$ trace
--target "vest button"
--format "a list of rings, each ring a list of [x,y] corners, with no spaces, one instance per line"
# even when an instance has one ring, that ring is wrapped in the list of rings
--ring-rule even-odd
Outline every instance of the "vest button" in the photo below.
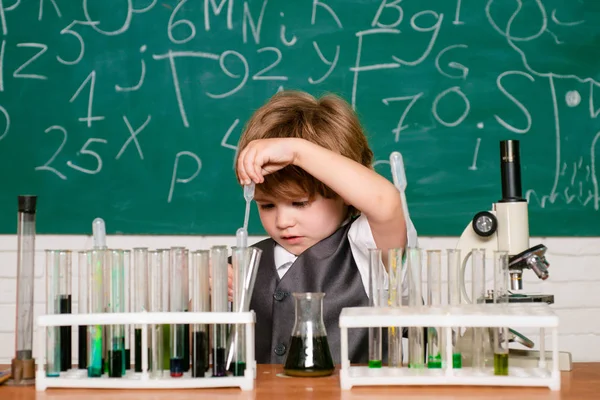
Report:
[[[284,291],[278,290],[274,293],[274,295],[273,296],[276,301],[281,301],[286,297],[286,293]]]
[[[282,343],[281,343],[277,345],[274,350],[274,353],[279,356],[283,356],[285,354],[286,350],[286,346]]]

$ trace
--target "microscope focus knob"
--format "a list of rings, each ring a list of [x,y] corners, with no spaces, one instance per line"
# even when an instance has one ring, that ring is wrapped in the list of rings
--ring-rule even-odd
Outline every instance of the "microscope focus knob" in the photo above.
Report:
[[[495,215],[488,211],[481,211],[475,215],[472,221],[472,227],[476,234],[483,237],[487,237],[492,235],[496,232],[498,225]]]

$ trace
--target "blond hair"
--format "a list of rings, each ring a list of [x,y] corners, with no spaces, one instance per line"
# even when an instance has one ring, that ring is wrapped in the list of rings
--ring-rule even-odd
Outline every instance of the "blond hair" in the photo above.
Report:
[[[237,152],[241,152],[252,140],[272,138],[302,138],[355,161],[370,168],[373,160],[373,154],[357,116],[347,102],[338,96],[329,94],[317,99],[307,93],[295,91],[283,91],[275,95],[264,105],[257,110],[250,119],[239,141]],[[257,189],[276,198],[292,198],[304,195],[312,197],[317,193],[326,198],[334,198],[338,196],[335,192],[299,167],[290,165],[282,169],[266,176],[264,182],[256,187]]]

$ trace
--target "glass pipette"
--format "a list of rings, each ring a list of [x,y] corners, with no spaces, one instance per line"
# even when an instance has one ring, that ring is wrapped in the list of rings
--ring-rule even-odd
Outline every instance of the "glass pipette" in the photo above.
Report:
[[[238,229],[236,233],[236,244],[238,248],[247,247],[247,239],[248,235],[247,231],[249,219],[251,201],[253,200],[254,196],[255,189],[255,185],[256,184],[252,183],[244,186],[244,198],[246,202],[245,213],[243,227]]]

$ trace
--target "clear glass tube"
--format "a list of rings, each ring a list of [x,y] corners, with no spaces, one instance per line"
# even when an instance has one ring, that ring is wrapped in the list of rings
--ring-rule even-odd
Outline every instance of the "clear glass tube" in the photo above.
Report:
[[[161,312],[168,311],[165,307],[163,300],[163,284],[169,284],[168,281],[165,283],[162,268],[162,253],[159,251],[148,251],[150,281],[148,294],[149,302],[149,310],[152,312]],[[149,366],[151,372],[150,376],[155,379],[163,377],[163,325],[159,324],[149,325],[150,335],[149,345],[150,349]]]
[[[211,275],[212,281],[211,310],[214,312],[226,312],[228,307],[228,262],[227,264],[228,248],[225,246],[213,246],[211,249]],[[227,327],[221,324],[214,324],[213,329],[213,377],[217,377],[226,376],[226,344]]]
[[[494,251],[494,283],[493,300],[495,304],[508,305],[508,281],[509,277],[508,266],[508,253],[505,251]],[[509,374],[509,366],[508,327],[497,327],[493,328],[494,354],[494,375],[505,376]]]
[[[244,284],[250,253],[249,247],[234,247],[232,250],[233,288],[233,312],[239,312],[243,311],[243,298]],[[245,352],[245,327],[242,323],[234,326],[234,333],[229,347],[232,359],[234,376],[243,376],[246,367]],[[228,371],[231,368],[227,367]]]
[[[441,250],[427,250],[427,289],[428,305],[431,307],[438,307],[442,305],[441,266]],[[428,337],[427,341],[428,353],[428,360],[427,364],[428,368],[441,368],[447,366],[444,354],[444,350],[442,345],[443,341],[442,331],[440,327],[427,327],[427,333]]]
[[[459,306],[461,303],[461,290],[460,286],[461,264],[462,263],[461,256],[461,251],[458,249],[447,249],[447,264],[448,294],[448,304],[452,306]],[[454,369],[458,368],[462,368],[462,355],[456,345],[460,334],[460,327],[454,327],[452,336],[453,341],[450,345],[453,347],[452,356],[452,366]]]
[[[131,256],[131,250],[123,250],[123,260],[124,282],[124,312],[128,313],[131,312],[133,299],[132,300],[133,280],[133,276]],[[126,323],[123,327],[124,329],[124,361],[125,369],[128,370],[131,368],[131,325]]]
[[[91,250],[90,255],[89,273],[90,275],[90,307],[89,311],[92,313],[101,313],[105,312],[105,297],[104,286],[108,286],[108,274],[105,280],[105,264],[107,264],[107,250]],[[107,347],[105,341],[103,341],[103,325],[90,325],[88,329],[88,377],[101,377],[104,371],[104,367],[103,363],[104,355],[103,347]]]
[[[374,307],[383,307],[382,301],[384,288],[383,275],[383,265],[381,257],[381,250],[372,248],[369,251],[369,306]],[[381,327],[370,327],[368,332],[369,348],[369,360],[368,364],[369,368],[382,368],[382,331]]]
[[[170,249],[159,249],[161,266],[163,273],[163,306],[166,312],[170,310]],[[170,335],[170,324],[163,324],[162,329],[163,351],[162,349],[163,359],[163,370],[170,370],[170,342],[171,344]]]
[[[89,264],[89,259],[90,253],[86,251],[78,251],[78,261],[77,265],[78,271],[78,314],[85,314],[90,313],[90,304],[91,296],[90,292],[91,284],[91,278]],[[88,328],[85,324],[78,327],[78,368],[83,370],[87,369],[88,349]]]
[[[422,277],[421,250],[418,248],[408,248],[407,253],[407,260],[408,264],[407,271],[407,278],[409,282],[409,307],[420,307],[423,305],[422,284]],[[424,355],[424,329],[421,327],[409,327],[409,368],[424,368],[425,364]]]
[[[35,364],[32,353],[33,328],[34,276],[35,270],[34,265],[36,222],[36,206],[37,196],[18,196],[18,212],[17,239],[18,243],[17,258],[17,285],[16,308],[15,356],[11,364],[11,374],[14,384],[28,384],[31,379],[35,378]]]
[[[149,299],[148,295],[149,289],[148,250],[148,248],[133,248],[133,278],[134,286],[133,311],[138,313],[149,311]],[[136,325],[134,331],[134,372],[142,372],[142,325]]]
[[[474,304],[483,304],[485,301],[485,249],[473,249],[471,254],[472,264],[472,292],[471,299]],[[484,337],[486,328],[473,328],[472,357],[472,368],[476,371],[482,371],[485,367],[485,337]]]
[[[189,270],[189,252],[187,248],[183,248],[183,266],[184,270],[183,275],[184,281],[182,290],[183,294],[183,299],[185,307],[184,311],[186,312],[189,311],[190,305],[190,293]],[[184,372],[189,372],[190,366],[190,324],[184,324],[184,358],[183,362]]]
[[[108,283],[109,289],[109,312],[114,313],[123,313],[125,310],[125,276],[124,251],[118,249],[110,250],[110,279]],[[118,324],[108,325],[109,336],[108,363],[108,367],[109,377],[121,377],[125,375],[125,332],[124,325]]]
[[[171,256],[170,267],[170,300],[169,311],[174,312],[184,312],[187,307],[187,301],[185,301],[185,293],[184,286],[188,284],[185,274],[187,270],[185,266],[187,264],[184,258],[184,248],[180,247],[173,247],[170,252]],[[170,331],[170,375],[173,377],[179,377],[183,376],[184,368],[184,339],[184,325],[180,324],[171,324]]]
[[[46,250],[46,314],[60,314],[60,284],[61,276],[59,251],[53,250]],[[61,368],[61,327],[57,326],[47,326],[46,347],[46,376],[51,377],[56,377],[60,376]]]
[[[210,264],[210,254],[208,250],[200,250],[191,252],[191,282],[192,286],[191,307],[191,312],[210,312],[210,288],[209,284]],[[191,373],[192,377],[204,377],[209,365],[208,330],[208,325],[204,324],[194,324],[192,327],[192,366]]]
[[[388,305],[394,308],[402,306],[402,297],[403,287],[402,285],[404,248],[397,248],[395,249],[390,249],[388,253],[388,275],[389,279],[388,296]],[[389,367],[402,367],[403,358],[402,345],[402,326],[388,327],[388,363]]]
[[[72,300],[72,256],[71,251],[65,250],[58,250],[59,272],[59,289],[58,293],[59,299],[59,314],[71,314]],[[68,371],[72,365],[72,326],[60,326],[61,360],[61,371]]]

